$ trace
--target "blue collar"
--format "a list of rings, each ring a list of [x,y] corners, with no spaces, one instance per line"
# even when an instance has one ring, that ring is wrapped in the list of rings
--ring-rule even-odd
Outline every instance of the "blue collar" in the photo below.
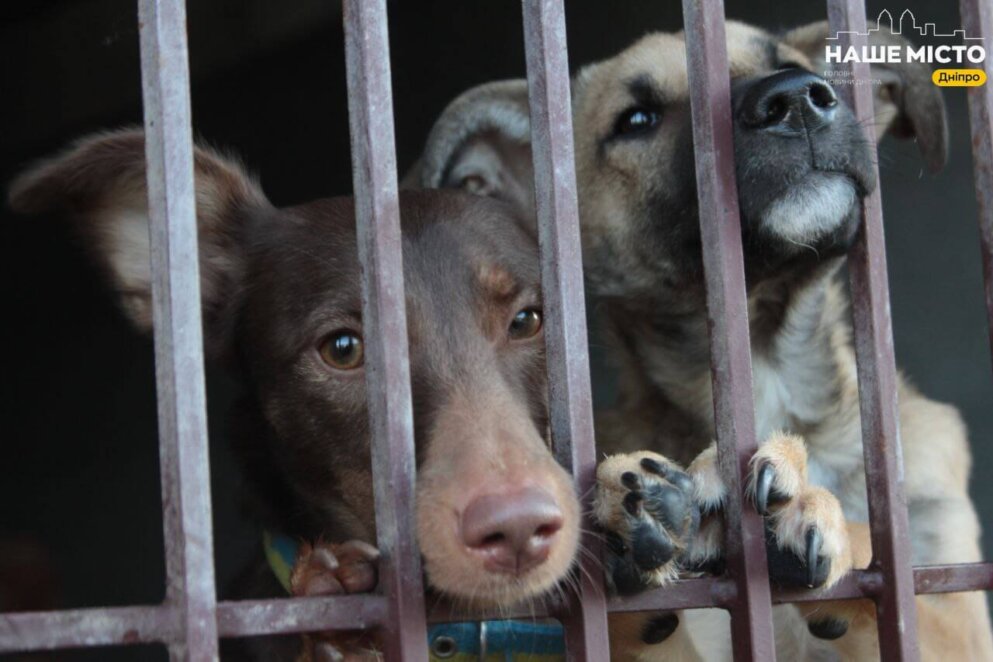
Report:
[[[546,624],[522,621],[477,621],[437,624],[429,627],[427,637],[432,661],[455,662],[481,661],[490,662],[555,662],[566,659],[562,626],[554,623]],[[297,541],[283,534],[274,534],[267,530],[263,532],[263,542],[266,558],[273,572],[286,591],[290,592],[290,576],[295,563],[299,545]]]

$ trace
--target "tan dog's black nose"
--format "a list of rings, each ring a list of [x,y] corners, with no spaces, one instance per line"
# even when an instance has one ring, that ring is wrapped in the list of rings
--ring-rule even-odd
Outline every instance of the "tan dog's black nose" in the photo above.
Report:
[[[821,77],[801,69],[790,69],[767,77],[754,83],[744,96],[739,107],[739,118],[745,126],[755,129],[761,129],[784,135],[802,135],[807,131],[813,131],[832,123],[838,103],[834,89]]]
[[[558,505],[549,493],[539,488],[531,487],[515,492],[490,493],[476,498],[468,504],[463,514],[461,531],[464,544],[474,553],[482,556],[485,568],[489,571],[519,575],[544,562],[548,557],[555,535],[563,525],[563,515]]]

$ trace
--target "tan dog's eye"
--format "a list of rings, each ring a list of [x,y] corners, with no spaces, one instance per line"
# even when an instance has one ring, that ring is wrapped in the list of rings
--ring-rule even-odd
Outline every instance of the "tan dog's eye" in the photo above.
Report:
[[[512,340],[518,340],[530,338],[538,334],[542,327],[542,316],[540,310],[533,308],[529,308],[519,311],[514,317],[509,328],[509,335]]]
[[[350,330],[338,330],[326,337],[321,343],[319,350],[322,360],[328,365],[339,370],[352,370],[362,366],[364,358],[364,348],[362,339],[360,335]]]
[[[654,128],[661,122],[662,114],[658,111],[653,109],[642,107],[634,107],[626,110],[617,119],[614,130],[615,135],[620,136],[625,136],[646,133]]]

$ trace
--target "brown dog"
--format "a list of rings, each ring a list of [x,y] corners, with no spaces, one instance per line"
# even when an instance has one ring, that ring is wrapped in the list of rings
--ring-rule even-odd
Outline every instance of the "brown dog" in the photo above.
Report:
[[[405,192],[400,199],[418,467],[416,529],[430,590],[450,597],[458,606],[500,608],[538,600],[565,581],[578,549],[579,506],[570,476],[556,463],[547,445],[546,383],[537,243],[532,230],[504,203],[454,192]],[[360,279],[352,198],[328,199],[276,210],[238,162],[209,149],[196,148],[195,167],[205,338],[208,357],[231,369],[245,390],[235,417],[235,440],[252,482],[254,500],[265,528],[305,541],[290,582],[294,594],[365,592],[375,588],[375,531],[363,356]],[[9,199],[14,209],[26,213],[56,212],[68,215],[134,324],[145,333],[151,329],[150,280],[143,135],[135,130],[86,137],[66,152],[37,166],[14,183]],[[249,580],[237,588],[237,597],[276,596],[284,592],[262,559]],[[362,658],[376,643],[359,635],[318,640],[313,656],[335,655],[335,647]],[[263,644],[260,659],[295,659],[300,644],[295,640]],[[663,512],[670,523],[694,520],[688,494]],[[650,547],[654,538],[644,538],[654,564],[664,566],[674,554]]]
[[[734,22],[727,25],[737,169],[751,326],[757,434],[765,442],[754,459],[748,490],[767,520],[772,580],[785,585],[830,586],[853,566],[864,566],[870,558],[857,383],[845,301],[835,277],[858,229],[860,200],[876,187],[871,166],[874,153],[850,112],[821,75],[827,26],[820,22],[779,36]],[[692,569],[720,559],[722,546],[719,514],[725,488],[716,470],[709,347],[683,34],[653,34],[613,58],[580,70],[573,83],[577,176],[588,285],[620,366],[620,397],[616,410],[598,417],[599,445],[605,452],[657,451],[690,467],[698,503],[707,515],[682,564]],[[526,84],[508,80],[475,88],[452,103],[434,126],[423,156],[405,182],[426,187],[456,187],[500,198],[533,215]],[[954,408],[932,402],[901,382],[899,408],[915,564],[979,561],[979,527],[967,490],[970,456],[963,426]],[[779,659],[878,658],[874,613],[869,603],[830,603],[775,609]],[[874,66],[878,130],[916,139],[931,169],[944,165],[947,139],[943,103],[926,64]],[[993,659],[986,600],[978,594],[919,596],[920,643],[925,658]],[[614,659],[722,659],[730,656],[725,615],[706,611],[684,613],[680,634],[659,645],[656,624],[626,617],[611,619]],[[611,457],[601,468],[602,479],[639,486],[645,453]],[[622,548],[635,529],[618,522],[617,500],[629,498],[602,484],[600,520],[621,534]],[[640,572],[640,586],[660,584],[667,574]],[[612,564],[614,580],[632,575],[623,564]],[[901,38],[877,34],[874,38],[897,44]]]

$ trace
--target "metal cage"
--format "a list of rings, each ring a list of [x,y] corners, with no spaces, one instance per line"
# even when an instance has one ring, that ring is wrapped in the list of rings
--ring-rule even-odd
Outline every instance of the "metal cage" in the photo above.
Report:
[[[172,659],[209,660],[218,658],[218,638],[381,627],[388,660],[426,660],[426,621],[454,618],[443,608],[426,614],[411,508],[415,477],[386,8],[385,0],[344,0],[354,186],[368,344],[367,354],[376,510],[381,553],[381,592],[372,595],[217,602],[214,576],[196,230],[185,7],[183,0],[139,0],[139,12],[151,234],[161,473],[167,568],[166,599],[159,605],[0,614],[0,652],[155,642],[167,644]],[[605,600],[600,567],[586,559],[578,593],[557,617],[564,623],[569,660],[597,662],[608,659],[606,612],[715,607],[730,611],[735,660],[773,660],[772,603],[864,598],[875,601],[883,660],[918,660],[914,594],[993,589],[993,563],[911,567],[908,519],[900,471],[895,369],[879,189],[864,202],[864,224],[849,259],[874,560],[868,569],[852,572],[831,590],[770,590],[761,517],[743,505],[742,477],[755,448],[746,298],[735,182],[723,1],[683,0],[708,301],[720,466],[730,494],[727,510],[727,577],[686,580],[630,598]],[[580,494],[589,494],[596,475],[563,0],[522,0],[546,320],[552,437],[557,458],[574,473]],[[993,85],[968,91],[987,308],[993,321]],[[864,0],[827,0],[827,14],[843,45],[858,45],[866,26]],[[960,0],[963,27],[969,35],[993,36],[993,6],[986,0]],[[845,86],[841,91],[872,139],[872,101],[868,86]],[[866,78],[868,64],[853,64],[852,76]]]

